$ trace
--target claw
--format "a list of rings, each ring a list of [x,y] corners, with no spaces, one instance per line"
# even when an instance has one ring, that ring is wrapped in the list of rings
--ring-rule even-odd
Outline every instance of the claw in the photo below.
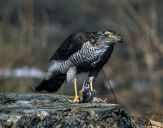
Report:
[[[94,97],[95,97],[97,93],[96,94],[96,90],[92,90],[94,91],[91,91],[91,96]]]
[[[73,99],[75,100],[68,100],[68,102],[73,103],[79,103],[80,102],[80,98],[81,97],[77,96]]]

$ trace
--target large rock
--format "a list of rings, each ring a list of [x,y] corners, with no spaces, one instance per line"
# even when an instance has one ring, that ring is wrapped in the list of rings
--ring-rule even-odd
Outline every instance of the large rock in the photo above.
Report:
[[[0,128],[11,128],[9,127],[15,128],[13,127],[20,128],[61,128],[59,127],[68,128],[104,128],[133,128],[132,123],[130,119],[126,113],[121,107],[121,106],[117,104],[101,103],[77,103],[73,104],[68,102],[68,98],[69,99],[73,98],[71,97],[61,95],[51,94],[27,94],[9,93],[1,94],[3,93],[0,94]]]

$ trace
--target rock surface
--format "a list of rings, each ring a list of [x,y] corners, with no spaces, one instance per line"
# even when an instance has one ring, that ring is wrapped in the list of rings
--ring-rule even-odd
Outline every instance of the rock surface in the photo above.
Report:
[[[73,104],[68,102],[68,99],[71,99],[72,97],[62,95],[50,94],[28,94],[8,93],[0,93],[0,128],[132,128],[132,122],[126,113],[121,107],[121,106],[117,104],[101,103],[77,103]]]

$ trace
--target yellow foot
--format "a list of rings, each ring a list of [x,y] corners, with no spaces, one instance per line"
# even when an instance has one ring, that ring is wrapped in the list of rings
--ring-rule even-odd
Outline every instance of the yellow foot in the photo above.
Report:
[[[75,100],[67,100],[71,103],[79,103],[80,102],[80,98],[81,97],[77,96],[73,99]]]

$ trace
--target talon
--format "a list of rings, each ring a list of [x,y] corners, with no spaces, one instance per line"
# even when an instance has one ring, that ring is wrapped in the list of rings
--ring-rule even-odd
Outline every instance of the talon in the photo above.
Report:
[[[94,90],[92,91],[91,92],[91,96],[94,97],[96,96],[96,91]]]
[[[80,102],[80,98],[81,97],[77,96],[73,99],[75,100],[68,100],[68,102],[73,103],[79,103]]]

